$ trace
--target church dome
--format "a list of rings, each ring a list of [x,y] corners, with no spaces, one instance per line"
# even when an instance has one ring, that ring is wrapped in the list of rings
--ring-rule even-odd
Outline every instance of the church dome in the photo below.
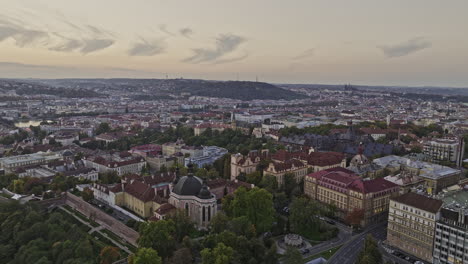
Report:
[[[184,176],[179,179],[173,189],[172,192],[178,195],[191,196],[197,196],[200,192],[202,188],[203,184],[202,185],[203,181],[199,178],[190,174],[188,176]]]
[[[355,166],[368,164],[369,162],[368,158],[362,154],[356,154],[351,160],[350,164]]]
[[[212,198],[212,194],[211,193],[208,189],[206,185],[203,185],[203,186],[198,195],[199,198],[204,199],[208,199]]]
[[[62,156],[66,157],[70,157],[74,155],[73,152],[67,149],[68,150],[65,150],[62,154]]]

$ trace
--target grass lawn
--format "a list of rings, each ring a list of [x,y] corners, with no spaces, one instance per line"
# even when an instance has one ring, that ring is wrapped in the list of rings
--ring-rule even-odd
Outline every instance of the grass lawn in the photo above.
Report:
[[[130,251],[135,252],[136,252],[136,247],[132,245],[126,241],[115,234],[111,231],[107,229],[102,229],[101,232],[103,232],[109,236],[110,238],[123,245],[127,247]]]
[[[337,246],[339,247],[336,247],[326,251],[324,251],[315,255],[309,257],[304,260],[304,264],[305,263],[309,261],[317,258],[322,257],[328,260],[331,256],[333,256],[336,252],[337,251],[341,248],[341,246]]]

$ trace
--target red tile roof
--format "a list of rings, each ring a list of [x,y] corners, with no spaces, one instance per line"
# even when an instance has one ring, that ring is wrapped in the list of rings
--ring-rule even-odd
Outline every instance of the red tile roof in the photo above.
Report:
[[[353,190],[358,191],[362,193],[376,193],[387,190],[395,190],[399,188],[397,185],[382,178],[380,178],[369,180],[363,180],[357,175],[353,172],[344,168],[338,167],[320,171],[307,175],[307,177],[312,177],[316,179],[319,184],[323,185],[328,186],[332,185],[338,188],[344,188],[348,190]]]

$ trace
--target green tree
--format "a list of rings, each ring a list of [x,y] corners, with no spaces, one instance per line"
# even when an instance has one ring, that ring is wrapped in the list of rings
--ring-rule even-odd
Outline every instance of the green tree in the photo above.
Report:
[[[273,193],[277,191],[278,189],[278,184],[277,180],[275,176],[270,175],[266,174],[268,175],[264,175],[261,182],[259,186],[267,190],[271,193]]]
[[[284,183],[282,187],[282,188],[287,196],[287,197],[292,198],[292,194],[295,188],[296,188],[299,186],[297,182],[296,181],[294,174],[290,173],[286,173],[283,177],[284,177]]]
[[[190,249],[185,247],[184,247],[175,251],[170,261],[171,264],[190,264],[193,262],[192,259],[192,253]]]
[[[226,159],[225,157],[224,159],[223,174],[223,178],[228,179],[230,179],[231,175],[231,164],[230,157],[228,154]]]
[[[257,231],[261,233],[268,231],[272,226],[274,218],[274,211],[272,194],[264,189],[254,188],[248,191],[245,188],[241,187],[234,194],[234,198],[231,200],[226,199],[227,212],[230,212],[232,217],[246,216],[250,222],[254,225]]]
[[[22,194],[24,189],[24,181],[20,179],[16,179],[18,180],[13,180],[13,192],[15,193]]]
[[[111,264],[119,259],[121,255],[118,248],[110,246],[106,246],[101,250],[99,255],[101,260],[100,263],[103,264]]]
[[[96,134],[98,135],[100,134],[109,132],[111,129],[108,123],[104,122],[102,124],[101,122],[96,130]]]
[[[215,179],[219,177],[219,173],[218,172],[216,169],[213,168],[211,169],[207,172],[207,177],[210,179]]]
[[[9,173],[5,175],[2,175],[0,178],[0,189],[3,188],[9,188],[10,184],[11,186],[13,182],[18,179],[18,176],[15,174]],[[11,187],[10,189],[12,189]]]
[[[246,178],[247,182],[258,186],[262,179],[262,173],[260,171],[256,171],[252,173],[246,175]]]
[[[91,189],[87,188],[85,188],[82,193],[81,195],[84,201],[89,202],[94,198],[93,191]]]
[[[162,220],[155,222],[151,222],[145,223],[140,226],[140,236],[138,240],[139,247],[150,248],[154,249],[159,253],[162,258],[166,258],[170,256],[175,249],[176,243],[174,238],[175,230],[175,223],[171,220]]]
[[[359,253],[357,263],[363,264],[378,263],[382,263],[382,256],[379,250],[376,242],[373,238],[371,234],[368,234],[366,238],[363,250]]]
[[[202,264],[229,264],[233,257],[234,251],[231,247],[229,247],[222,243],[218,243],[216,247],[213,249],[206,248],[201,251]]]
[[[278,193],[274,193],[274,197],[273,201],[274,203],[274,207],[277,212],[282,212],[283,208],[288,206],[289,202],[289,200],[287,196],[284,192],[280,192]]]
[[[200,168],[196,170],[195,175],[196,176],[203,179],[206,179],[208,175],[208,170],[204,168]]]
[[[210,226],[210,230],[214,233],[220,233],[228,228],[229,219],[224,212],[219,212],[211,219]]]
[[[267,264],[277,264],[278,262],[277,248],[275,243],[272,243],[271,247],[270,248],[266,253],[264,260],[264,263]]]
[[[120,182],[120,178],[117,173],[116,171],[107,171],[103,173],[101,173],[99,174],[99,178],[101,183],[104,184],[109,184],[118,183]]]
[[[331,236],[333,234],[327,234],[328,229],[317,219],[322,213],[317,203],[308,199],[304,197],[300,197],[294,199],[290,205],[290,214],[289,218],[291,230],[295,233],[305,236],[307,238],[315,240],[322,240],[326,235]]]
[[[189,234],[195,230],[195,228],[194,224],[190,218],[185,212],[184,210],[178,209],[173,212],[169,214],[167,220],[171,220],[174,224],[174,228],[175,236],[177,242],[181,242],[184,237],[189,235]]]
[[[288,247],[285,254],[285,259],[284,263],[289,264],[300,264],[304,263],[304,261],[301,254],[298,249],[297,249],[293,247]]]
[[[144,248],[139,248],[133,260],[133,264],[162,264],[162,260],[157,251],[151,248],[147,248],[143,247]]]
[[[256,233],[254,225],[252,224],[246,216],[241,216],[231,220],[229,224],[229,228],[230,230],[238,235],[244,236],[249,239],[255,237]]]

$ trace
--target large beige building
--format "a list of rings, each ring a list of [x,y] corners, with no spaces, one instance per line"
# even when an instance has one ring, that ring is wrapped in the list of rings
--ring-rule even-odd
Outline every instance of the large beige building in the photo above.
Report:
[[[442,201],[430,198],[410,192],[400,196],[392,198],[390,202],[390,206],[388,218],[387,239],[388,244],[399,249],[431,263],[433,258],[432,256],[436,222],[439,220],[439,211],[443,203]]]
[[[324,204],[329,205],[334,205],[337,209],[336,216],[345,219],[352,212],[356,210],[362,210],[363,215],[361,225],[364,226],[370,223],[386,219],[387,215],[390,198],[397,196],[399,193],[399,186],[382,178],[370,180],[364,180],[349,170],[339,167],[324,170],[309,174],[305,177],[304,184],[304,191],[307,196]]]
[[[259,153],[256,151],[251,152],[247,155],[243,155],[239,153],[231,155],[231,180],[236,180],[237,177],[242,174],[247,174],[255,172],[261,160],[268,155],[267,150],[263,150]]]
[[[126,152],[122,152],[116,154],[103,156],[87,157],[83,159],[85,166],[89,168],[93,168],[100,173],[110,172],[111,171],[116,172],[120,176],[127,174],[139,174],[144,166],[146,166],[146,161],[141,157],[133,157],[130,153]]]
[[[284,177],[285,174],[290,174],[294,175],[294,177],[297,183],[301,182],[301,181],[307,173],[308,168],[306,164],[299,160],[294,159],[283,162],[271,162],[268,167],[264,169],[264,175],[270,175],[275,177],[279,186],[283,185],[285,180]]]
[[[180,164],[184,164],[184,156],[183,154],[179,152],[171,156],[167,156],[159,155],[158,154],[154,155],[151,154],[146,156],[146,161],[152,170],[153,169],[157,171],[160,171],[162,167],[170,168],[171,167],[177,164],[182,165]]]
[[[331,168],[338,167],[346,167],[346,158],[343,153],[335,152],[310,152],[308,153],[303,151],[297,152],[289,152],[285,150],[278,150],[275,154],[271,155],[271,159],[274,161],[283,163],[290,160],[295,159],[299,160],[306,164],[310,171],[315,172]]]
[[[36,165],[40,165],[48,163],[53,161],[62,160],[62,155],[56,153],[50,152],[39,152],[37,153],[30,154],[8,157],[0,158],[0,168],[4,169],[6,173],[15,172],[15,170],[22,167],[26,167]]]

